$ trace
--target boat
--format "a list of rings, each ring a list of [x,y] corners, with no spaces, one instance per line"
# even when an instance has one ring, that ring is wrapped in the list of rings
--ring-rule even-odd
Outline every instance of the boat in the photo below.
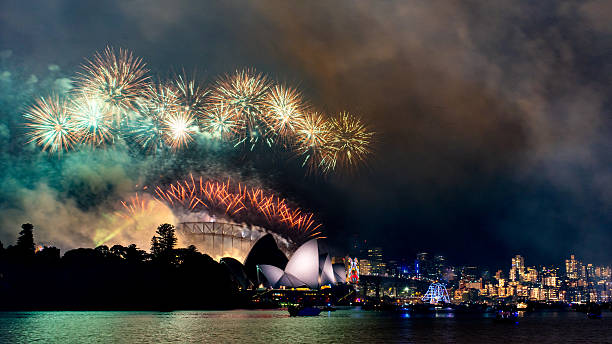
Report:
[[[311,307],[299,305],[290,305],[292,306],[288,306],[289,315],[292,317],[299,316],[317,316],[321,313],[322,309],[315,307]]]
[[[586,314],[588,319],[601,319],[602,315],[602,313],[601,306],[595,303],[592,303],[588,305]]]
[[[524,302],[519,302],[516,306],[517,310],[522,311],[524,311],[528,309],[528,304]]]
[[[320,310],[329,312],[333,311],[336,311],[337,309],[333,306],[330,304],[328,304]]]
[[[494,320],[495,322],[502,323],[518,323],[518,312],[517,312],[512,309],[508,307],[504,307],[500,309],[499,309]]]

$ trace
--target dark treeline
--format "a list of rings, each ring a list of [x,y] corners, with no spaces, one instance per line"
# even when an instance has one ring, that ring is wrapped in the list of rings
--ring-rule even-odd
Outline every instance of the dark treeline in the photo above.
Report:
[[[225,265],[218,263],[208,256],[197,251],[195,247],[175,248],[177,241],[173,225],[161,224],[152,240],[150,254],[132,244],[126,247],[119,245],[72,249],[61,256],[60,250],[54,247],[36,248],[32,224],[24,224],[15,245],[4,247],[0,241],[0,310],[59,310],[80,309],[84,310],[125,309],[160,310],[183,309],[210,309],[233,308],[242,304],[237,285]]]

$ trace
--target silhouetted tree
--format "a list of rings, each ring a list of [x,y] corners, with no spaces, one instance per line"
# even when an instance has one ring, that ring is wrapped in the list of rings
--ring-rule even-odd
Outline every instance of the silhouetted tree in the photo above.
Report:
[[[146,252],[143,250],[138,249],[136,245],[132,244],[127,247],[125,255],[126,260],[127,260],[134,263],[140,262],[144,262],[146,258]]]
[[[31,255],[35,254],[35,246],[33,238],[33,225],[29,223],[26,223],[21,225],[22,231],[20,231],[16,246],[21,253]]]
[[[124,259],[126,258],[127,248],[117,244],[110,248],[110,253],[114,256],[118,258]]]
[[[162,251],[159,238],[157,236],[153,236],[151,240],[151,253],[154,257],[158,257],[160,256]]]
[[[160,247],[162,252],[169,252],[174,249],[177,242],[177,239],[175,233],[175,228],[172,224],[165,223],[158,227],[156,232],[159,236],[159,241]]]
[[[60,260],[60,249],[59,249],[55,247],[44,247],[42,250],[36,253],[36,259],[40,259],[44,262],[51,263],[59,262]]]
[[[97,247],[96,246],[95,250],[100,253],[103,257],[107,257],[111,254],[109,249],[108,246],[104,245],[101,245]]]
[[[159,226],[156,232],[157,236],[152,237],[152,241],[151,251],[153,256],[155,260],[162,262],[166,264],[173,264],[177,263],[174,250],[174,246],[176,245],[177,239],[175,235],[175,226],[166,223]]]

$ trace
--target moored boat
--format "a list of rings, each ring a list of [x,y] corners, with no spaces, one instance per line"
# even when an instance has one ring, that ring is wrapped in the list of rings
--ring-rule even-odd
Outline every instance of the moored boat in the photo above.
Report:
[[[315,307],[311,307],[299,305],[292,305],[288,307],[289,315],[293,317],[296,316],[317,316],[321,313],[322,309]]]

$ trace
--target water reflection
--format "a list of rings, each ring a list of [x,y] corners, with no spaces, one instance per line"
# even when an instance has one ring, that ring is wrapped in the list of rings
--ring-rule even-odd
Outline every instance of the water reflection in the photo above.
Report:
[[[439,313],[424,315],[406,313],[400,314],[341,310],[325,313],[317,317],[290,318],[286,311],[273,310],[233,311],[194,311],[159,313],[155,312],[34,312],[0,313],[0,343],[63,342],[93,343],[106,342],[128,343],[141,342],[212,342],[216,343],[237,342],[259,342],[268,344],[294,342],[486,342],[502,341],[508,343],[535,341],[542,343],[579,341],[605,339],[612,326],[612,317],[608,312],[600,321],[587,320],[582,313],[532,313],[522,319],[519,325],[497,324],[485,315],[468,316],[451,313]]]

